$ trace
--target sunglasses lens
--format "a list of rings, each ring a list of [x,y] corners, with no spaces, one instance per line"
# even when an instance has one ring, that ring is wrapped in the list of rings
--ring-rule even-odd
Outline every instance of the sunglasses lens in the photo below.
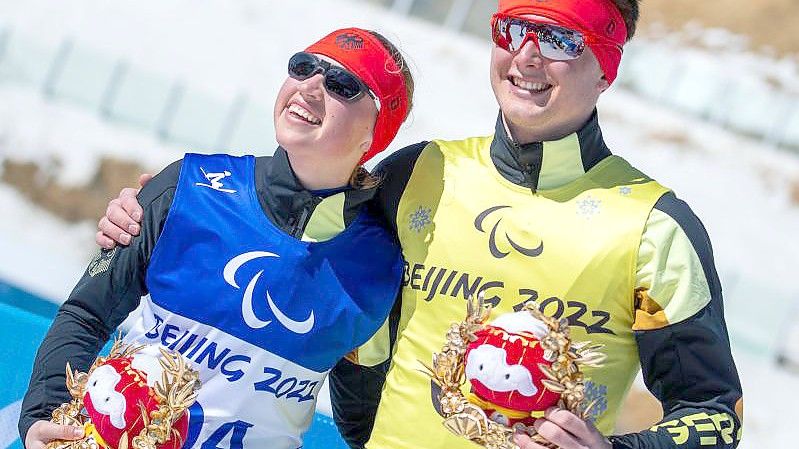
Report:
[[[508,42],[508,49],[513,52],[521,50],[527,35],[532,30],[528,30],[528,27],[524,23],[515,21],[508,24],[506,30],[506,34]]]
[[[327,71],[325,77],[325,88],[330,92],[345,100],[351,101],[359,97],[362,93],[364,89],[363,84],[353,75],[345,70],[333,67]]]
[[[289,61],[288,68],[288,73],[291,77],[302,81],[311,77],[318,73],[324,73],[324,86],[327,91],[341,99],[347,101],[354,101],[365,91],[366,87],[356,76],[342,68],[333,66],[310,53],[300,52],[292,56]]]
[[[514,29],[515,33],[511,33],[510,29],[511,25],[510,19],[506,18],[499,18],[494,23],[492,31],[492,37],[495,44],[503,49],[514,52],[518,50],[519,46],[513,44],[513,35],[517,35],[519,31]]]
[[[292,56],[289,61],[288,68],[288,73],[291,77],[302,80],[313,76],[317,71],[319,67],[319,60],[313,55],[308,53],[300,52]]]
[[[500,17],[495,22],[492,35],[495,43],[502,48],[515,53],[520,50],[530,36],[534,33],[542,56],[554,60],[569,60],[578,58],[582,53],[585,46],[583,36],[580,32],[549,24],[542,24],[511,17]]]
[[[543,25],[539,27],[537,35],[542,56],[555,60],[569,60],[578,58],[582,53],[585,46],[583,37],[581,33],[565,28],[552,25]]]
[[[506,50],[513,52],[519,51],[523,45],[527,37],[528,32],[534,31],[527,26],[532,24],[528,22],[508,17],[503,18],[499,18],[495,21],[492,34],[495,44]]]

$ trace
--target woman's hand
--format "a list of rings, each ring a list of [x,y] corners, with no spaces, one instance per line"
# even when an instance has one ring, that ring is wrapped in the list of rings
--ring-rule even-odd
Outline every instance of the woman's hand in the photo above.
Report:
[[[538,434],[550,442],[557,445],[562,449],[611,449],[612,445],[598,430],[592,422],[580,418],[568,410],[552,408],[545,412],[545,417],[536,421],[534,426]],[[514,437],[514,442],[522,449],[546,449],[546,447],[536,443],[526,434],[517,433]]]
[[[143,210],[136,197],[140,189],[126,188],[120,192],[119,197],[110,201],[105,215],[100,219],[95,239],[96,243],[104,249],[113,249],[117,244],[128,245],[133,237],[139,234],[141,228],[140,223],[143,216]],[[139,179],[140,186],[144,187],[153,177],[149,174],[142,174]]]
[[[84,436],[84,432],[83,428],[56,424],[48,421],[41,420],[35,422],[29,429],[26,435],[25,444],[25,449],[44,449],[47,444],[54,440],[66,440],[68,441],[80,439]]]

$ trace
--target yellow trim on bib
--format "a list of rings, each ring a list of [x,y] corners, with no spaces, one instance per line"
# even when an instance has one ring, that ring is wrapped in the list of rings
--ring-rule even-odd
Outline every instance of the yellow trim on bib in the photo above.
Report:
[[[526,412],[507,408],[494,404],[483,399],[471,392],[470,392],[465,395],[468,401],[484,410],[487,409],[494,410],[511,419],[524,419],[528,417],[539,418],[543,418],[545,414],[545,411],[536,411]]]
[[[112,449],[104,439],[100,435],[97,430],[93,423],[88,422],[84,424],[84,433],[85,437],[90,437],[94,439],[100,447]]]

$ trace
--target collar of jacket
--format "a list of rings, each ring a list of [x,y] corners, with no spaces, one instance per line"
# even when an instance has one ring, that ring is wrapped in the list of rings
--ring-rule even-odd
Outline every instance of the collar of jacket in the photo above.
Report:
[[[534,190],[555,188],[571,182],[584,174],[599,162],[611,154],[604,141],[595,110],[586,123],[577,131],[558,140],[520,144],[513,141],[506,129],[501,111],[496,122],[495,133],[490,150],[491,158],[496,168],[503,177],[516,184]]]
[[[282,147],[278,147],[272,157],[260,157],[256,158],[255,182],[259,200],[263,208],[276,225],[290,234],[301,233],[315,209],[324,199],[315,195],[301,184],[291,167],[286,151]],[[362,205],[374,196],[376,188],[358,190],[350,188],[344,191],[345,197],[343,214],[345,224],[349,224],[357,215]]]

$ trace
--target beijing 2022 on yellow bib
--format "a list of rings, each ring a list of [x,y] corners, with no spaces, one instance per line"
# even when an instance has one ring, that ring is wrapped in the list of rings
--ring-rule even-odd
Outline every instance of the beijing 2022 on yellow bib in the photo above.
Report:
[[[606,158],[581,177],[559,188],[534,192],[504,179],[490,160],[491,136],[457,141],[433,141],[421,152],[398,209],[397,225],[406,263],[402,294],[400,333],[380,403],[368,449],[429,448],[472,448],[474,444],[449,434],[432,404],[430,380],[420,370],[420,360],[430,363],[432,353],[441,349],[448,326],[465,317],[466,298],[483,290],[486,301],[494,304],[494,316],[517,310],[527,301],[534,301],[547,315],[569,318],[573,338],[604,344],[608,359],[601,369],[586,370],[588,398],[598,400],[593,416],[601,432],[611,433],[620,406],[640,366],[632,328],[634,317],[634,288],[637,253],[648,216],[658,199],[668,190],[615,155]]]

